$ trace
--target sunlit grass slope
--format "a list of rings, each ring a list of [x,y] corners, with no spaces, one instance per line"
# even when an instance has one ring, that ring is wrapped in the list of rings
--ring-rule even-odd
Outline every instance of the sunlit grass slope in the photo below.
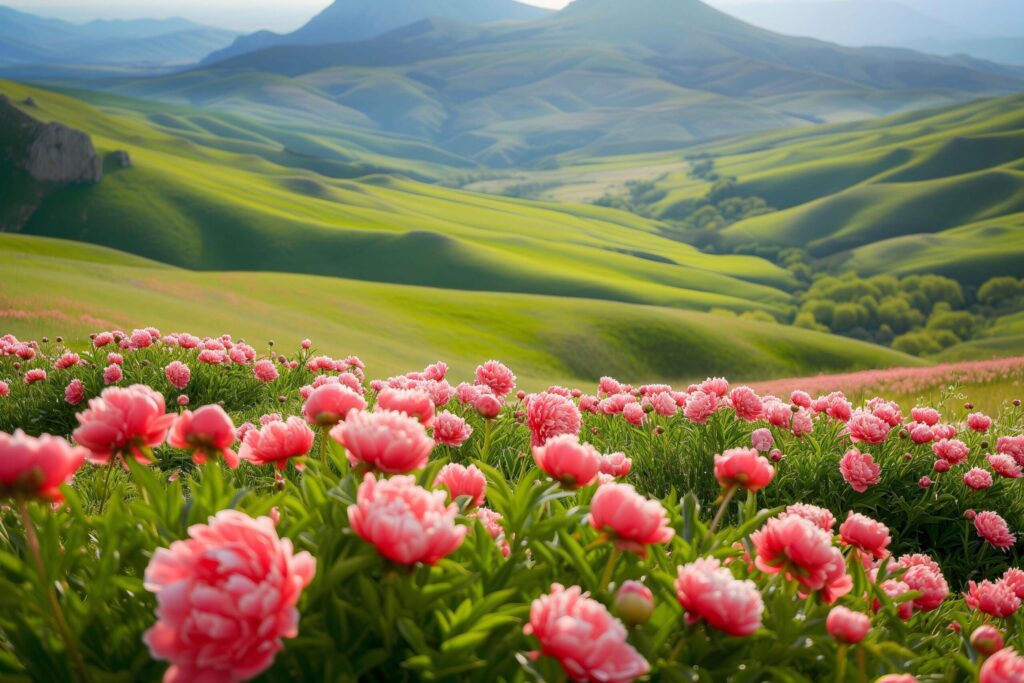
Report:
[[[153,125],[152,112],[127,110],[122,99],[110,113],[71,97],[9,83],[0,83],[0,90],[18,102],[31,95],[38,103],[31,113],[88,131],[101,153],[124,148],[132,155],[133,168],[111,170],[99,185],[64,189],[49,196],[25,228],[26,233],[99,243],[170,264],[197,270],[273,270],[467,290],[516,292],[601,299],[701,310],[716,308],[779,311],[788,303],[789,273],[757,258],[706,255],[687,245],[662,237],[662,224],[622,212],[593,207],[524,201],[475,194],[380,174],[354,180],[333,178],[231,149],[233,137],[209,136],[186,138]]]
[[[712,157],[719,175],[738,179],[732,195],[761,197],[778,211],[739,222],[723,231],[725,245],[766,244],[801,247],[834,265],[851,267],[862,273],[937,273],[954,277],[967,284],[977,284],[997,274],[1023,275],[1024,250],[1024,96],[1018,95],[849,124],[820,126],[714,142],[669,153],[601,158],[564,156],[562,169],[542,174],[543,196],[555,198],[589,197],[600,191],[621,192],[626,180],[652,180],[666,194],[653,208],[654,216],[670,216],[682,202],[706,196],[711,183],[690,177],[684,159],[701,153]]]
[[[0,235],[0,262],[4,263],[0,291],[0,333],[10,332],[28,338],[71,333],[80,342],[95,330],[155,323],[167,331],[183,329],[202,334],[234,333],[251,341],[274,339],[281,344],[296,344],[301,337],[312,336],[320,350],[336,355],[358,353],[377,373],[407,371],[441,358],[451,363],[458,376],[468,376],[479,362],[496,356],[517,369],[527,386],[595,379],[607,372],[635,380],[682,380],[727,373],[734,378],[782,376],[822,370],[840,370],[921,364],[919,360],[881,347],[800,329],[673,309],[576,298],[467,292],[280,273],[196,272],[166,266],[96,246],[31,236]]]

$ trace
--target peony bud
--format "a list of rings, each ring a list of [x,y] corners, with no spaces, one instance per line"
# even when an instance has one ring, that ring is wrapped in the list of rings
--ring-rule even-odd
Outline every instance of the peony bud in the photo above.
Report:
[[[653,593],[641,583],[634,581],[625,581],[619,589],[615,597],[614,606],[615,611],[624,623],[631,626],[636,626],[647,622],[652,616],[654,609]]]
[[[999,650],[1003,648],[1004,644],[1003,638],[998,630],[990,625],[983,625],[976,628],[970,637],[970,642],[972,646],[978,654],[984,657],[990,656]]]

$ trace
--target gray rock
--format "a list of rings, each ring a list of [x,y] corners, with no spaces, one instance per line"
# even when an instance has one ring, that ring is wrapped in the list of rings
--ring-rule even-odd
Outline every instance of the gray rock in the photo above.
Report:
[[[113,151],[110,156],[115,166],[119,168],[131,168],[133,165],[130,155],[127,151],[121,150]]]
[[[0,149],[0,156],[21,167],[35,180],[60,185],[83,183],[98,183],[102,178],[102,160],[96,152],[89,135],[59,123],[44,123],[18,109],[8,97],[0,95],[0,138],[8,141],[4,149]]]
[[[38,106],[36,102],[33,97],[29,96],[24,100],[23,104],[28,107],[37,108]]]
[[[39,127],[29,145],[25,168],[33,178],[40,181],[64,184],[79,183],[98,183],[102,178],[102,161],[95,151],[89,135],[58,123],[48,123]]]

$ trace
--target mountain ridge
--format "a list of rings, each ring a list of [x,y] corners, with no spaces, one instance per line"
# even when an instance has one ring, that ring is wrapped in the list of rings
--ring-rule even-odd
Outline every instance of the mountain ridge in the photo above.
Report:
[[[287,34],[263,31],[239,37],[228,47],[210,54],[201,62],[206,66],[263,49],[295,45],[318,45],[368,40],[393,30],[433,17],[457,19],[469,24],[484,24],[502,21],[527,21],[547,16],[550,11],[512,0],[367,0],[337,0],[297,30]]]

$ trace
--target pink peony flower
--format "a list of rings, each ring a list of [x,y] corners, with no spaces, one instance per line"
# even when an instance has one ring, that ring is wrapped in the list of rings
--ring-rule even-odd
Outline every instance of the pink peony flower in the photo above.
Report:
[[[220,405],[213,404],[201,407],[194,412],[186,410],[175,419],[168,434],[167,443],[173,447],[192,451],[194,462],[198,465],[203,465],[209,457],[222,456],[231,469],[238,468],[239,456],[230,448],[235,442],[235,427],[231,419]]]
[[[399,389],[385,388],[380,392],[375,409],[384,409],[404,413],[419,420],[425,427],[430,428],[433,422],[435,407],[433,402],[426,393],[418,389]]]
[[[535,447],[542,446],[551,438],[560,435],[578,435],[581,425],[581,416],[579,410],[570,399],[554,394],[544,394],[531,394],[527,399],[527,423],[531,432],[531,445]]]
[[[236,510],[222,510],[205,525],[190,526],[188,539],[172,543],[169,549],[158,549],[145,571],[145,588],[157,595],[156,623],[143,635],[152,657],[172,663],[163,680],[167,682],[204,681],[238,682],[252,679],[271,666],[277,652],[283,649],[282,639],[297,637],[299,616],[296,606],[303,591],[313,579],[317,561],[307,552],[294,553],[290,540],[279,538],[271,517],[252,518]]]
[[[24,374],[23,380],[25,385],[29,385],[46,381],[47,377],[46,371],[42,369],[30,369]]]
[[[984,414],[979,412],[968,414],[967,419],[967,425],[972,430],[979,433],[984,433],[988,431],[992,424],[992,419]]]
[[[812,402],[811,396],[807,392],[800,390],[794,390],[790,396],[790,402],[796,406],[807,409],[811,408]]]
[[[167,413],[163,395],[144,385],[137,384],[126,388],[110,387],[104,390],[99,397],[91,399],[86,410],[76,415],[80,425],[73,433],[74,441],[90,450],[89,462],[98,465],[108,465],[113,457],[126,457],[130,454],[141,464],[150,464],[151,449],[164,441],[168,429],[176,416]]]
[[[963,479],[964,483],[970,488],[974,490],[980,490],[988,488],[993,485],[993,480],[991,474],[986,470],[975,467],[964,474]]]
[[[729,397],[730,403],[735,411],[738,418],[750,422],[760,419],[763,413],[763,405],[761,400],[757,395],[750,387],[740,386],[731,391]]]
[[[831,609],[826,620],[826,626],[829,633],[836,641],[846,644],[855,644],[860,642],[865,638],[871,627],[870,618],[865,614],[853,611],[843,606],[836,606]]]
[[[107,354],[107,360],[108,364],[118,365],[122,365],[124,361],[123,356],[118,353],[112,352]]]
[[[85,399],[85,387],[83,383],[80,379],[74,379],[69,383],[65,389],[65,402],[71,405],[78,405]]]
[[[62,356],[55,361],[54,366],[55,369],[60,370],[66,369],[81,364],[81,359],[78,354],[70,352],[65,352]]]
[[[990,511],[985,511],[975,514],[974,525],[979,536],[995,547],[1005,551],[1015,544],[1015,535],[1009,531],[1007,523],[998,513]]]
[[[347,417],[351,411],[363,411],[366,407],[366,402],[358,393],[338,383],[329,383],[321,386],[314,390],[305,403],[302,411],[305,418],[309,423],[324,429],[332,428]]]
[[[705,393],[721,398],[725,397],[729,392],[729,383],[726,379],[719,377],[714,378],[708,378],[699,385],[699,390]]]
[[[969,581],[968,590],[964,597],[966,604],[971,608],[998,618],[1005,618],[1014,614],[1021,605],[1021,599],[1016,596],[1012,589],[1002,581],[993,582],[986,580],[979,583]]]
[[[890,579],[882,582],[879,586],[882,590],[891,600],[895,601],[911,590],[909,586],[903,581],[894,579]],[[911,618],[913,611],[913,601],[898,602],[894,605],[897,615],[900,619],[905,621]],[[877,599],[873,601],[873,606],[876,612],[881,608],[881,602]]]
[[[279,470],[285,470],[289,459],[306,455],[312,447],[314,440],[314,433],[300,417],[292,416],[285,421],[277,420],[266,422],[261,429],[250,427],[244,434],[238,453],[239,457],[256,465],[274,464]],[[296,463],[296,468],[301,470],[305,466]]]
[[[800,516],[810,521],[823,530],[832,534],[836,521],[834,517],[830,511],[824,508],[809,504],[799,503],[788,505],[785,512],[780,515],[781,518],[790,515]]]
[[[735,579],[729,569],[722,566],[717,558],[699,558],[693,562],[679,567],[675,583],[677,598],[687,614],[687,622],[694,623],[703,620],[713,627],[731,635],[743,637],[751,635],[761,627],[764,605],[760,592],[752,581]]]
[[[668,543],[676,533],[668,524],[668,517],[659,500],[650,500],[638,494],[632,486],[625,484],[609,483],[600,486],[591,501],[589,520],[594,529],[612,536],[618,548],[645,555],[645,546],[654,543]]]
[[[132,347],[137,349],[141,349],[149,347],[153,344],[153,338],[147,330],[143,329],[135,329],[128,338]]]
[[[807,591],[821,590],[823,599],[829,604],[852,590],[852,579],[845,571],[845,562],[841,552],[832,545],[832,537],[812,522],[796,515],[788,515],[784,517],[770,519],[763,527],[750,536],[757,553],[756,566],[762,571],[769,574],[784,572],[789,580],[795,580]]]
[[[916,407],[911,410],[911,415],[914,420],[930,427],[936,425],[941,418],[939,412],[933,408],[927,407]]]
[[[89,454],[84,448],[70,445],[65,439],[45,434],[37,438],[18,430],[12,435],[0,431],[0,496],[19,498],[42,498],[58,501],[64,500],[58,487],[70,482]]]
[[[372,473],[367,473],[358,491],[356,504],[349,506],[348,516],[351,527],[358,535],[375,546],[380,554],[393,562],[409,565],[421,562],[432,565],[458,548],[462,543],[467,531],[467,527],[454,524],[459,509],[456,504],[445,504],[446,494],[442,491],[428,491],[416,485],[414,476],[398,476],[377,481]]]
[[[104,369],[103,376],[104,385],[111,385],[120,382],[123,378],[123,373],[120,366],[113,364]]]
[[[644,409],[640,403],[632,402],[623,407],[622,414],[626,421],[635,426],[641,426],[644,424],[646,416]]]
[[[858,493],[862,493],[880,481],[881,467],[874,462],[871,454],[863,454],[855,448],[848,451],[840,461],[840,471],[845,481]]]
[[[469,507],[478,507],[484,504],[487,482],[482,472],[474,464],[467,467],[459,464],[449,463],[442,468],[434,480],[434,487],[439,488],[443,487],[447,488],[452,501],[456,501],[459,497],[469,497]]]
[[[384,473],[406,473],[423,468],[426,464],[434,444],[421,423],[406,414],[387,410],[379,410],[374,412],[356,411],[349,414],[345,422],[340,423],[330,431],[330,437],[345,446],[349,463],[354,467],[362,465]]]
[[[472,434],[473,430],[464,419],[448,411],[443,411],[435,415],[433,425],[433,434],[435,443],[455,447],[461,447]]]
[[[754,431],[751,436],[752,445],[757,451],[764,452],[769,452],[775,445],[774,439],[770,430],[766,428],[761,428]]]
[[[979,672],[979,683],[1019,683],[1024,680],[1024,658],[1019,657],[1013,648],[1003,648],[984,661]]]
[[[263,359],[256,362],[253,366],[253,374],[261,381],[265,383],[269,383],[275,380],[279,377],[279,373],[274,363],[271,360]]]
[[[503,556],[507,558],[511,553],[511,549],[509,544],[505,537],[505,532],[501,524],[502,515],[485,507],[480,507],[469,513],[466,517],[478,519],[499,548]]]
[[[908,429],[908,434],[914,443],[921,444],[933,441],[935,437],[931,427],[922,423],[913,423]]]
[[[1019,598],[1024,599],[1024,570],[1017,568],[1008,568],[1003,575],[1002,580]]]
[[[758,491],[767,486],[773,479],[775,471],[769,460],[758,454],[757,450],[750,448],[734,448],[714,457],[714,475],[719,484],[725,488],[741,487],[751,491]]]
[[[599,469],[601,473],[609,475],[616,478],[625,476],[630,472],[632,465],[632,460],[620,452],[616,452],[609,454],[600,456]]]
[[[874,444],[883,442],[887,437],[891,428],[888,422],[867,411],[859,409],[853,412],[847,423],[847,427],[852,442],[864,442]]]
[[[996,449],[998,453],[1009,455],[1019,464],[1024,468],[1024,435],[1012,437],[1008,436],[998,437]]]
[[[0,380],[0,397],[5,397],[10,395],[10,385],[5,381]]]
[[[840,538],[845,545],[851,546],[879,559],[886,557],[889,553],[887,549],[891,539],[888,526],[859,513],[851,512],[840,527]]]
[[[953,466],[961,464],[967,460],[969,452],[969,448],[963,442],[958,440],[942,439],[932,445],[932,449],[936,457],[944,460]]]
[[[931,611],[937,609],[949,594],[949,587],[937,565],[933,567],[926,565],[912,565],[906,571],[900,579],[912,590],[917,591],[922,594],[914,600],[914,607],[923,611]]]
[[[100,348],[114,342],[114,335],[109,332],[102,332],[97,334],[93,339],[93,346],[96,348]]]
[[[165,375],[172,386],[179,390],[184,390],[190,382],[191,376],[191,372],[188,366],[178,361],[174,361],[165,367]]]
[[[627,641],[627,633],[621,622],[613,618],[604,605],[592,599],[577,586],[566,588],[557,583],[552,585],[550,595],[544,595],[533,601],[530,612],[530,623],[524,627],[524,634],[536,636],[541,646],[540,655],[550,656],[558,661],[568,677],[575,681],[601,681],[611,683],[624,683],[633,680],[649,672],[649,664]]]
[[[690,420],[699,424],[705,423],[713,413],[717,410],[719,398],[714,395],[700,391],[696,391],[688,395],[684,408],[684,415]]]
[[[668,391],[655,394],[650,401],[651,405],[656,413],[664,417],[672,417],[678,412],[679,407],[675,399]]]
[[[478,383],[488,387],[498,396],[504,396],[510,393],[515,387],[516,377],[509,368],[498,361],[491,360],[477,367],[476,372],[476,378]]]
[[[995,472],[1001,476],[1007,478],[1020,478],[1022,474],[1021,466],[1016,462],[1012,456],[1002,453],[995,453],[986,456],[988,461]]]
[[[579,443],[576,436],[571,434],[563,434],[548,439],[546,445],[533,447],[533,457],[539,468],[568,488],[574,489],[590,485],[597,477],[600,467],[600,454],[588,443]]]

